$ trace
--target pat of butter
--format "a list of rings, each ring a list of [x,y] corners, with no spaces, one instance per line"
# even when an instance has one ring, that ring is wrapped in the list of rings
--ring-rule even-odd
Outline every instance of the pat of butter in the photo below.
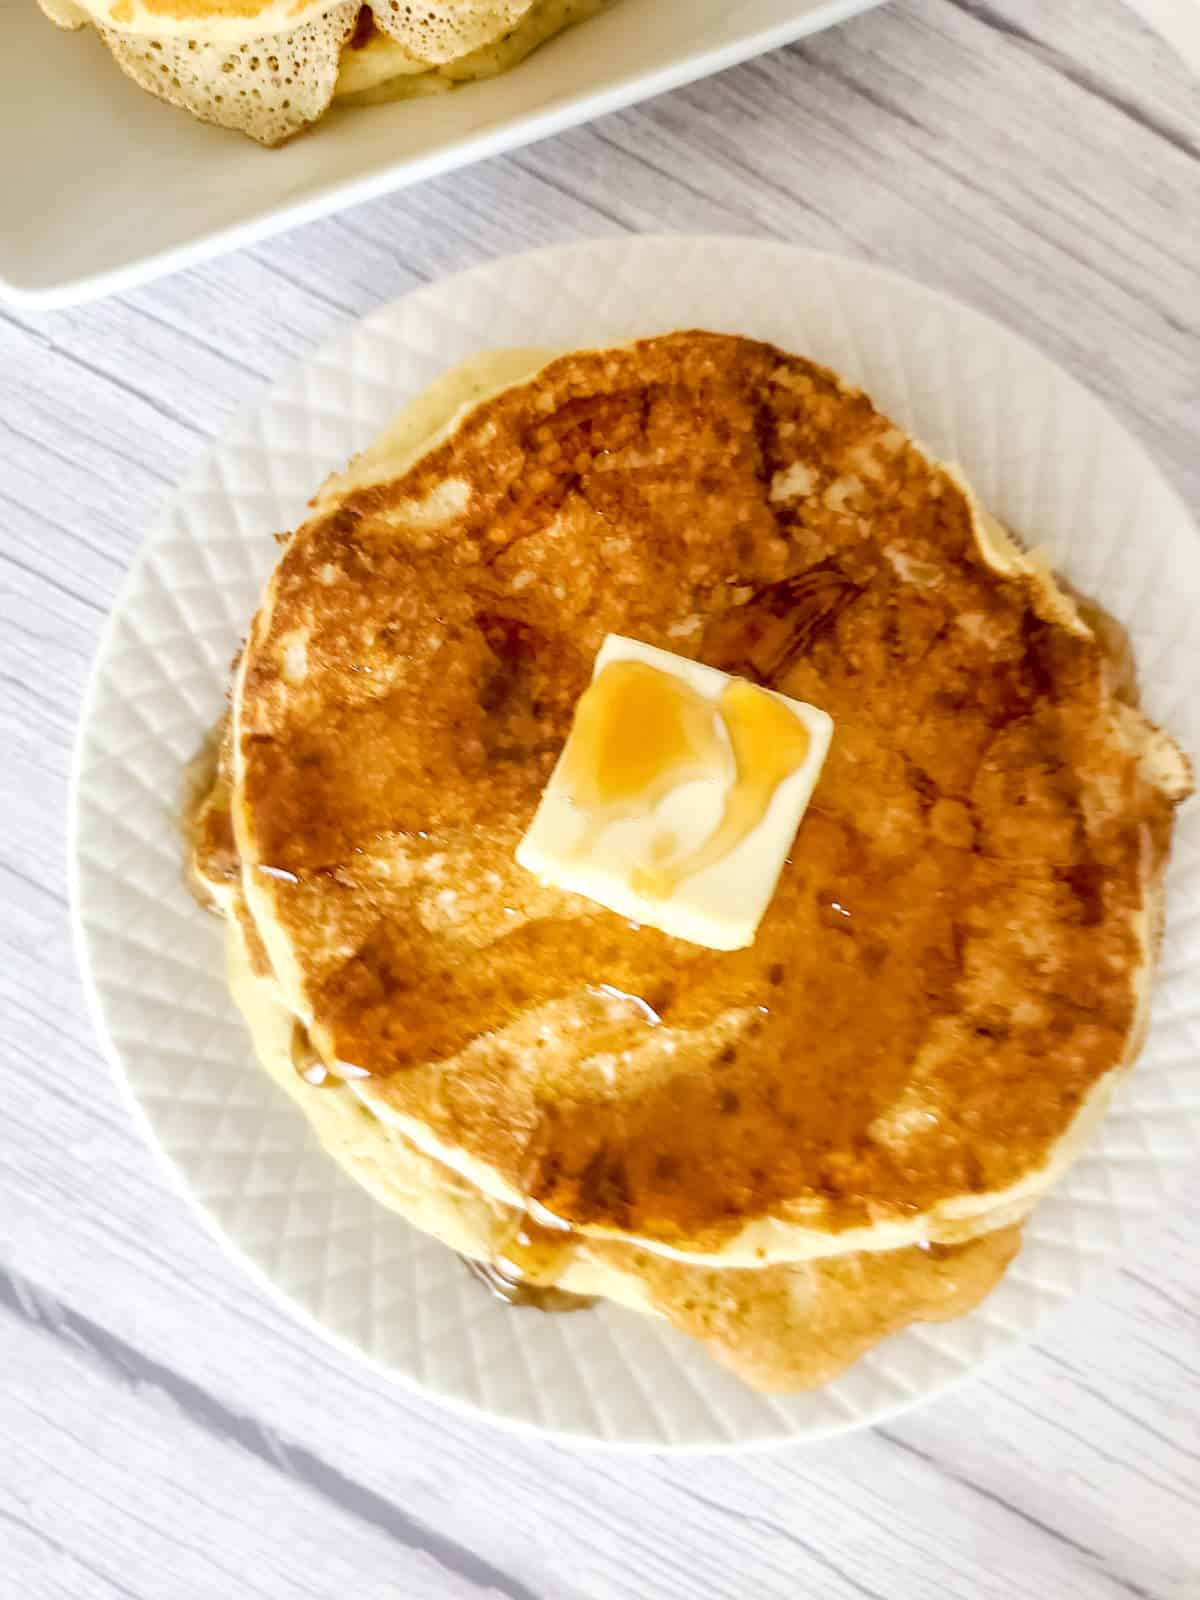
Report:
[[[825,760],[834,725],[827,713],[698,663],[618,635],[608,635],[597,656],[592,683],[578,704],[572,730],[515,859],[545,882],[589,898],[619,915],[713,950],[732,950],[752,944]]]

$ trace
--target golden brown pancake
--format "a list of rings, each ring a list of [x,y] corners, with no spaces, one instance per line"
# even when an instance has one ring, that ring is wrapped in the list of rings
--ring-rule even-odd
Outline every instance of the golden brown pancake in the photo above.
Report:
[[[621,1251],[644,1291],[648,1303],[756,1390],[784,1392],[812,1389],[830,1381],[879,1342],[915,1322],[943,1322],[964,1315],[982,1301],[997,1284],[1021,1247],[1020,1226],[1007,1226],[961,1244],[860,1252],[760,1269],[704,1269],[644,1251],[630,1258],[630,1247],[608,1243],[590,1247],[600,1253]]]
[[[572,354],[479,406],[406,470],[332,495],[288,543],[248,641],[235,695],[233,823],[247,901],[285,1007],[302,1019],[322,1060],[368,1075],[353,1091],[400,1132],[499,1203],[534,1201],[580,1230],[731,1265],[910,1244],[1019,1217],[1068,1158],[1139,1039],[1173,806],[1188,789],[1187,763],[1135,710],[1109,648],[1040,565],[1018,552],[976,506],[958,474],[934,463],[861,395],[815,364],[751,340],[684,332],[618,350]],[[605,633],[632,635],[824,707],[835,720],[833,748],[754,946],[731,954],[698,949],[537,884],[513,862]]]
[[[555,1311],[582,1308],[601,1297],[674,1323],[750,1385],[761,1390],[804,1390],[829,1381],[876,1343],[915,1321],[944,1321],[970,1310],[995,1286],[1020,1246],[1020,1228],[1004,1228],[963,1244],[865,1252],[768,1268],[719,1270],[673,1261],[624,1242],[578,1237],[557,1252],[546,1284],[524,1282],[494,1265],[522,1224],[518,1211],[486,1198],[453,1171],[374,1119],[348,1086],[332,1082],[316,1088],[297,1074],[293,1057],[293,1019],[281,1005],[268,969],[247,943],[244,903],[230,919],[228,944],[232,992],[248,1022],[258,1057],[285,1091],[299,1102],[329,1154],[382,1203],[462,1255],[465,1262],[478,1261],[484,1282],[511,1304]],[[224,787],[219,781],[201,808],[194,846],[216,899],[230,909],[229,836],[221,820]]]
[[[210,123],[245,133],[265,145],[277,145],[322,117],[335,98],[357,106],[439,92],[509,70],[554,35],[599,11],[608,0],[379,0],[370,6],[357,0],[39,0],[50,19],[70,29],[92,24],[120,67],[142,88]]]

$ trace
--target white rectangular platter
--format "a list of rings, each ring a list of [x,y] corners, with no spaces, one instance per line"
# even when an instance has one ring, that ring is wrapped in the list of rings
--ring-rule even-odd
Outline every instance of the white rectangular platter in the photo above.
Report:
[[[59,32],[30,0],[1,0],[0,102],[10,134],[0,155],[0,299],[33,307],[61,306],[114,292],[351,204],[507,150],[688,82],[824,28],[882,2],[873,0],[615,0],[612,9],[554,41],[512,74],[432,99],[334,113],[315,131],[276,151],[264,151],[240,136],[205,126],[144,94],[121,74],[95,36]]]

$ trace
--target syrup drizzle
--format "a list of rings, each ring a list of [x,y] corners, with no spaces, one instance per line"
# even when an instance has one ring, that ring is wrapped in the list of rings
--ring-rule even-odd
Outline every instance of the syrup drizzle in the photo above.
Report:
[[[592,1299],[559,1289],[558,1282],[578,1249],[579,1238],[572,1226],[530,1200],[525,1211],[497,1226],[491,1245],[490,1259],[481,1261],[467,1256],[461,1257],[470,1272],[506,1305],[529,1306],[544,1311],[568,1311],[584,1309],[594,1303]]]
[[[580,700],[565,760],[564,781],[571,798],[590,818],[580,850],[589,848],[601,828],[628,817],[646,814],[679,785],[702,779],[731,779],[719,825],[697,848],[680,853],[672,837],[660,835],[650,846],[651,861],[639,870],[634,885],[649,897],[669,899],[683,880],[724,860],[760,825],[779,786],[803,765],[811,743],[805,724],[774,695],[745,681],[731,681],[715,703],[673,675],[640,661],[620,660],[606,665]]]

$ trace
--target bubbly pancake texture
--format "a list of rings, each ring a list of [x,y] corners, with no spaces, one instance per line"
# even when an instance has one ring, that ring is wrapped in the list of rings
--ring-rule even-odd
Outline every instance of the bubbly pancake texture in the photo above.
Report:
[[[59,24],[79,25],[87,21],[129,33],[166,39],[171,37],[237,45],[283,34],[338,8],[342,0],[40,0],[43,10]],[[372,8],[377,25],[430,62],[446,60],[486,45],[518,22],[536,0],[378,0]]]
[[[335,98],[357,105],[447,91],[459,83],[490,77],[510,69],[554,35],[601,10],[606,0],[378,0],[371,7],[358,0],[39,0],[45,13],[62,27],[78,28],[91,22],[121,68],[144,89],[204,120],[246,134],[267,146],[277,145],[321,118]]]
[[[1111,654],[1048,574],[989,524],[956,474],[934,464],[860,394],[809,362],[747,339],[688,333],[561,359],[478,407],[396,478],[333,494],[287,545],[246,648],[235,694],[234,823],[247,898],[287,1008],[305,1021],[319,1055],[370,1074],[355,1091],[398,1130],[498,1201],[533,1199],[579,1228],[732,1265],[951,1237],[1019,1216],[1062,1165],[1137,1043],[1173,804],[1188,788],[1186,762],[1134,709]],[[820,782],[753,947],[729,954],[698,950],[541,887],[513,862],[605,633],[614,631],[689,655],[827,709],[838,730]]]
[[[277,145],[322,116],[333,98],[343,49],[353,34],[359,10],[358,0],[342,0],[338,5],[287,33],[239,46],[205,40],[154,39],[100,26],[99,33],[119,66],[142,88],[205,120],[247,135],[266,145]]]
[[[413,53],[417,41],[399,42],[393,33],[381,32],[376,26],[361,34],[343,54],[336,89],[337,100],[349,105],[379,104],[398,99],[447,92],[460,84],[495,77],[515,68],[537,49],[559,33],[599,13],[611,0],[535,0],[511,27],[465,52],[434,60]]]

